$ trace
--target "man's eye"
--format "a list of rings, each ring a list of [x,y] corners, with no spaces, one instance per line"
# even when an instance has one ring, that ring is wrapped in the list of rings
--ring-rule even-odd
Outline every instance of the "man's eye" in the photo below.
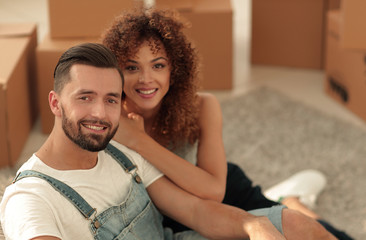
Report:
[[[108,102],[111,103],[119,103],[117,101],[113,99],[109,99]]]
[[[87,96],[83,96],[79,98],[82,100],[87,100],[91,99]]]

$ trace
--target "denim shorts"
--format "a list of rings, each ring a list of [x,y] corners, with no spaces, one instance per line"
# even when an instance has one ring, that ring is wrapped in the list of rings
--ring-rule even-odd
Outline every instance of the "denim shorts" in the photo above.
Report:
[[[279,205],[268,208],[265,208],[253,210],[252,210],[248,212],[256,216],[266,216],[276,228],[277,230],[283,234],[282,223],[282,210],[287,207],[283,205]]]
[[[265,208],[253,210],[252,210],[248,212],[256,216],[266,216],[272,223],[276,228],[279,231],[283,234],[282,227],[282,210],[287,207],[282,205],[279,205],[268,208]],[[206,239],[196,232],[192,231],[185,231],[177,233],[172,237],[174,238],[171,237],[172,233],[171,229],[165,229],[165,235],[166,239],[183,240],[189,240]]]

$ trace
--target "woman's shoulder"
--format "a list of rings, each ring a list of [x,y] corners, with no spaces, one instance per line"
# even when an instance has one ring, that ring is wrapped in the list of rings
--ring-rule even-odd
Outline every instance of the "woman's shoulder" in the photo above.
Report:
[[[197,92],[197,96],[201,99],[213,99],[217,100],[216,96],[213,94],[209,92]]]
[[[199,99],[200,103],[201,106],[207,104],[219,104],[219,102],[217,98],[214,94],[207,92],[198,92],[197,95]]]
[[[220,104],[217,98],[214,94],[207,92],[201,92],[197,93],[199,99],[201,111],[202,110],[209,108],[211,111],[212,109],[213,108],[218,109],[220,108]]]

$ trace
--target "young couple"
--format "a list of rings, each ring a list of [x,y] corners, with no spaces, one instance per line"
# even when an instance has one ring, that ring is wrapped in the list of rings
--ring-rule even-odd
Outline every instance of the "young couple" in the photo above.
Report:
[[[43,146],[21,167],[13,184],[6,189],[1,205],[1,222],[7,239],[194,239],[206,238],[294,239],[336,239],[315,220],[298,212],[274,203],[269,208],[247,212],[235,207],[220,203],[225,194],[227,168],[221,135],[221,112],[217,100],[209,94],[198,94],[196,80],[197,62],[195,52],[182,33],[182,24],[166,13],[157,11],[149,11],[141,13],[122,15],[104,35],[104,44],[113,51],[114,55],[104,46],[97,44],[84,44],[71,48],[62,55],[55,69],[55,85],[49,96],[50,107],[55,116],[54,128]],[[183,231],[173,235],[172,228],[163,228],[160,215],[154,205],[164,214],[196,231]],[[229,165],[228,180],[233,172],[238,171],[242,174],[234,165]],[[227,192],[226,197],[240,200],[240,195]],[[183,153],[192,163],[177,156],[175,152]],[[169,222],[166,226],[172,226],[176,223]],[[116,140],[108,144],[114,135]],[[228,186],[228,190],[237,186]],[[122,68],[123,76],[118,67]]]

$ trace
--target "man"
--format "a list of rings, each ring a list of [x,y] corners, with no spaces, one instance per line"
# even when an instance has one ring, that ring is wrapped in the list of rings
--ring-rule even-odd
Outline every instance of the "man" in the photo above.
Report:
[[[178,188],[136,153],[113,141],[108,144],[117,129],[120,116],[122,85],[123,78],[113,54],[102,45],[89,43],[76,46],[66,51],[61,57],[55,69],[54,77],[55,81],[54,90],[49,93],[49,105],[55,117],[54,127],[49,137],[39,150],[20,168],[13,184],[7,188],[1,203],[1,221],[5,236],[9,239],[29,239],[44,240],[67,239],[173,239],[171,231],[162,228],[161,218],[154,205],[158,207],[160,211],[195,230],[207,238],[220,239],[224,238],[277,239],[285,239],[281,233],[282,229],[287,239],[335,239],[313,220],[291,210],[279,208],[270,211],[278,211],[277,230],[267,217],[258,217],[238,209],[211,201],[202,200]],[[200,239],[204,237],[195,232],[191,231],[180,234],[182,238]]]

